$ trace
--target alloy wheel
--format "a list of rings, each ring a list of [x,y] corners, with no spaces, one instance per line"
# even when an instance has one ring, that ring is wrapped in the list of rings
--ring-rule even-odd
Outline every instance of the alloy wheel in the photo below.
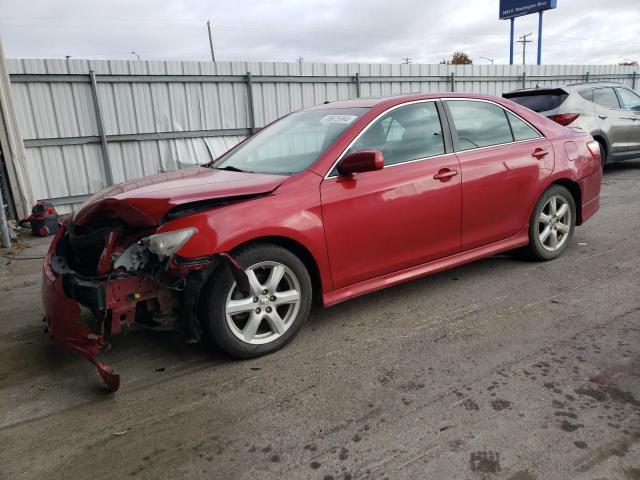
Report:
[[[538,220],[538,232],[540,244],[548,251],[555,251],[562,247],[569,237],[571,230],[571,209],[567,200],[563,197],[559,195],[554,195],[545,204],[540,213]]]
[[[234,336],[244,342],[251,344],[265,344],[275,340],[284,334],[293,323],[298,313],[301,303],[301,292],[300,283],[292,270],[282,263],[270,261],[256,263],[244,271],[248,277],[251,291],[248,296],[244,295],[239,291],[234,281],[227,296],[225,308],[227,324]]]

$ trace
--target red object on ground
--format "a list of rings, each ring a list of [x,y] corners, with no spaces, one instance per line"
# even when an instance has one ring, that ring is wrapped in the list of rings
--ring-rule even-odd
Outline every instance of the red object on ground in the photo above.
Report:
[[[28,223],[34,236],[46,237],[57,232],[60,225],[59,220],[59,215],[52,204],[43,200],[39,200],[33,208],[30,216],[24,219],[20,220],[19,225],[23,226]]]

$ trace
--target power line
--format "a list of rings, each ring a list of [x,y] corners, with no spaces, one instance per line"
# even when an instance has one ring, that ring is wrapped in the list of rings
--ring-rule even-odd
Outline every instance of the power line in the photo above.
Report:
[[[48,23],[47,28],[68,28],[62,25],[50,24],[51,20],[63,23],[77,23],[88,27],[91,22],[91,28],[95,30],[95,25],[121,26],[134,24],[146,24],[152,27],[161,28],[168,24],[181,25],[187,28],[194,24],[201,24],[203,18],[185,18],[181,19],[163,18],[150,19],[102,18],[98,19],[85,17],[68,18],[64,17],[0,17],[0,22],[4,21],[24,23]],[[297,27],[285,24],[228,21],[216,21],[216,26],[223,29],[232,28],[240,28],[245,29],[249,27],[259,30],[273,31],[274,30],[307,33],[311,32],[328,33],[337,36],[359,38],[365,35],[378,35],[378,30],[364,30],[342,29],[309,26]],[[450,38],[483,38],[500,39],[508,37],[508,34],[471,33],[420,32],[402,31],[404,32],[387,32],[391,38],[437,39]],[[562,36],[548,36],[549,39],[564,40],[602,44],[619,44],[621,40],[609,40],[581,38]],[[640,45],[640,42],[632,42],[624,40],[625,45]]]

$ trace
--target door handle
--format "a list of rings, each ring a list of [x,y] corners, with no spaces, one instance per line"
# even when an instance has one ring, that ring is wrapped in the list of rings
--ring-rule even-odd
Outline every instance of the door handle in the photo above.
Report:
[[[599,116],[598,114],[598,118],[602,119],[604,120],[608,118],[608,117],[609,116],[600,114]]]
[[[446,181],[450,178],[459,174],[459,170],[453,170],[446,168],[442,168],[438,173],[433,176],[433,178],[442,181],[440,182],[444,182]]]
[[[532,154],[531,155],[531,156],[536,158],[539,160],[546,156],[549,152],[548,151],[541,148],[536,148]]]

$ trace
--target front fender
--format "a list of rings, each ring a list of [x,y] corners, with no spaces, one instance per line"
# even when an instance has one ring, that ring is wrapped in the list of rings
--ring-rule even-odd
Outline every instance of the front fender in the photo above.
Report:
[[[298,180],[271,195],[230,204],[170,221],[160,227],[158,232],[168,231],[188,227],[197,227],[197,232],[177,253],[180,257],[193,258],[228,252],[248,242],[267,237],[281,237],[296,242],[309,251],[315,261],[320,273],[323,290],[330,290],[332,287],[325,241],[319,190],[320,177],[308,171],[301,176],[305,182]]]

